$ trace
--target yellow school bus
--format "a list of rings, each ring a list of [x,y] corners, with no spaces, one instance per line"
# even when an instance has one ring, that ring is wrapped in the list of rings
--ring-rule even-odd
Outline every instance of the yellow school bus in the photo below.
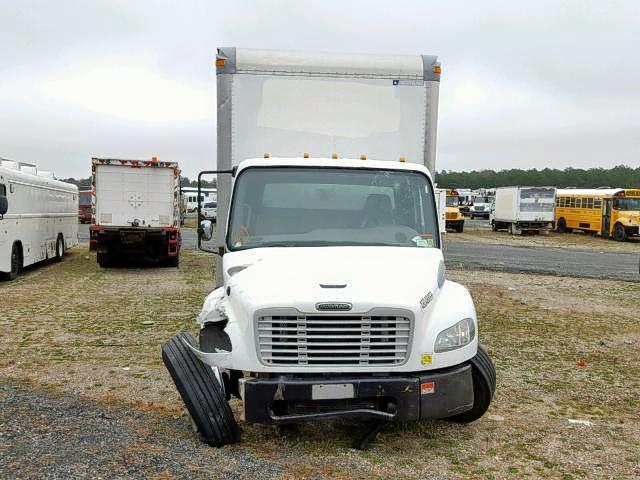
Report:
[[[576,229],[597,234],[605,238],[612,238],[617,241],[625,241],[629,236],[639,236],[640,220],[640,189],[558,189],[556,199],[555,220],[558,231],[565,232]]]
[[[457,191],[452,189],[446,189],[446,199],[445,220],[446,230],[453,230],[457,232],[463,232],[464,224],[464,218],[459,207],[459,195]]]

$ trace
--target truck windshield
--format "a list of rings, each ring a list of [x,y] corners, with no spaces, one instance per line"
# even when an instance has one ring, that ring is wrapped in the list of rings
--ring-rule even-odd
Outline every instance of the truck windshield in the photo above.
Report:
[[[640,211],[640,198],[615,198],[613,203],[613,207],[615,210],[628,211]]]
[[[252,167],[241,172],[234,189],[227,241],[230,250],[267,247],[378,245],[412,247],[438,247],[437,221],[431,186],[426,176],[418,172],[340,168],[276,167]]]
[[[80,193],[79,196],[79,204],[83,206],[91,205],[91,194],[89,193]]]

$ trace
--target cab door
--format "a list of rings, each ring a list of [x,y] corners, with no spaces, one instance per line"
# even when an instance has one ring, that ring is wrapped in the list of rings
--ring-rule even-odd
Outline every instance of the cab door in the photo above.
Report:
[[[610,236],[610,228],[612,208],[612,199],[610,198],[608,199],[603,199],[602,222],[602,229],[601,233],[602,237],[607,238]]]

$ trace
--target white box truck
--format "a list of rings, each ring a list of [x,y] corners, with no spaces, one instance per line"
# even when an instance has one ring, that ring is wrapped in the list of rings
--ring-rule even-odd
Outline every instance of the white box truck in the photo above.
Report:
[[[78,188],[74,185],[56,180],[52,173],[46,172],[42,176],[34,165],[0,159],[0,279],[13,280],[22,268],[49,259],[62,260],[65,250],[78,244]]]
[[[362,448],[386,422],[440,418],[469,423],[485,414],[495,390],[495,370],[486,352],[478,344],[478,325],[473,301],[464,286],[446,280],[433,184],[440,63],[432,56],[319,54],[227,48],[221,48],[217,55],[218,135],[218,169],[218,193],[217,252],[221,256],[216,281],[219,287],[208,296],[198,317],[199,339],[183,332],[162,345],[163,359],[203,441],[215,447],[239,440],[238,427],[227,400],[231,395],[242,399],[241,419],[252,423],[285,424],[322,419],[359,418],[372,420],[372,428],[359,444]],[[212,223],[204,220],[199,233],[204,241],[212,237]]]
[[[555,205],[556,189],[552,187],[501,187],[496,189],[495,200],[490,213],[490,223],[494,231],[505,229],[512,234],[521,234],[526,231],[534,233],[553,229],[555,220]]]
[[[434,188],[435,199],[437,212],[438,212],[439,228],[440,233],[446,233],[446,203],[447,195],[446,197],[447,189]]]
[[[181,241],[179,226],[180,217],[179,186],[180,171],[177,163],[159,161],[154,157],[150,160],[133,160],[102,158],[92,158],[92,189],[93,193],[92,222],[90,229],[90,250],[97,252],[97,260],[100,266],[107,267],[117,262],[129,259],[149,259],[177,267],[179,263],[179,256]]]

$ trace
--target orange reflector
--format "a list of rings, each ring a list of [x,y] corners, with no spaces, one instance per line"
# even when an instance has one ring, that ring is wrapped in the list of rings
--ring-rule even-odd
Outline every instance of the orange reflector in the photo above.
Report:
[[[338,157],[337,153],[332,153],[331,158],[333,159],[337,159]]]
[[[437,74],[441,74],[441,66],[439,65],[433,67],[433,72]]]
[[[366,160],[366,155],[362,154],[360,156],[360,160]]]
[[[407,159],[403,156],[402,155],[399,159],[399,161],[404,163],[406,160]]]
[[[425,383],[421,383],[420,387],[421,395],[432,394],[435,392],[435,382],[423,382]]]
[[[267,152],[265,152],[263,156],[266,159],[270,158],[270,154]]]
[[[306,151],[303,155],[303,158],[309,158],[310,156],[311,155],[307,152]]]
[[[221,68],[225,66],[225,59],[216,59],[216,67]]]

